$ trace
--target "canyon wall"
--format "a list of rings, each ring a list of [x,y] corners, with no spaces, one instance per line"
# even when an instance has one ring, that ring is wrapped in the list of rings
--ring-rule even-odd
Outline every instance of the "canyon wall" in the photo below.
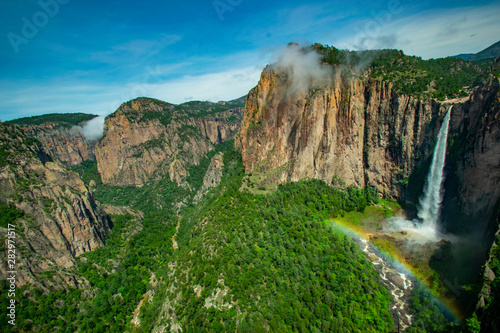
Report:
[[[28,137],[20,128],[14,125],[0,124],[0,139],[2,143],[2,161],[0,169],[0,181],[3,222],[1,227],[2,247],[0,254],[0,280],[8,277],[6,240],[8,223],[15,229],[17,283],[18,287],[28,284],[44,288],[60,288],[75,287],[88,282],[71,269],[75,264],[75,258],[85,252],[94,250],[105,244],[105,237],[112,226],[109,218],[101,207],[97,204],[93,195],[86,187],[77,173],[70,171],[58,162],[54,162],[42,144],[38,141]]]
[[[492,213],[496,204],[500,197],[500,83],[497,77],[489,76],[484,82],[482,86],[475,90],[468,100],[461,104],[457,105],[452,125],[452,140],[456,142],[456,148],[450,152],[456,154],[449,157],[455,162],[454,174],[457,176],[459,198],[463,211],[469,215],[479,215],[488,218]]]
[[[200,159],[217,144],[232,139],[239,129],[241,117],[241,108],[232,104],[199,102],[189,106],[183,105],[178,106],[147,98],[140,98],[124,104],[113,114],[107,117],[105,123],[105,133],[103,139],[96,145],[96,158],[98,167],[103,183],[113,185],[132,185],[139,186],[152,179],[158,179],[167,173],[172,181],[181,184],[188,174],[188,165],[198,164]]]
[[[85,161],[95,160],[95,153],[94,151],[96,140],[89,140],[79,131],[72,127],[67,126],[65,127],[55,123],[44,123],[39,125],[26,125],[22,127],[29,135],[35,137],[41,142],[51,157],[62,163],[66,166],[72,166],[80,164]]]

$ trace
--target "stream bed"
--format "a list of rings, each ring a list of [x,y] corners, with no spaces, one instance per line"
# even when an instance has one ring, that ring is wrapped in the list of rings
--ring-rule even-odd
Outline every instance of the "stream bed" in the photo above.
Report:
[[[387,288],[391,295],[391,307],[390,311],[399,332],[404,332],[412,323],[412,317],[409,310],[409,300],[414,284],[411,273],[403,266],[395,262],[381,253],[365,239],[357,237],[354,238],[359,247],[367,256],[380,276],[382,284]]]

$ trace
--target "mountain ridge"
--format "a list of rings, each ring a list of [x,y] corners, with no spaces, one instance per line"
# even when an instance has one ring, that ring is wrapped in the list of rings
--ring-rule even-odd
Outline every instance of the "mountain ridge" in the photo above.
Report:
[[[500,57],[500,41],[497,42],[482,50],[476,53],[458,54],[460,55],[451,56],[457,58],[458,58],[469,61],[478,61],[483,60]]]

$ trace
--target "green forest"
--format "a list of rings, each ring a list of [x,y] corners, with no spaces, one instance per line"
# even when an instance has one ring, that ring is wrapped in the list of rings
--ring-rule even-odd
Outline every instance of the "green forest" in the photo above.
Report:
[[[66,113],[64,114],[56,113],[42,115],[20,118],[13,120],[7,122],[18,125],[40,125],[46,123],[56,123],[63,127],[65,126],[67,127],[79,125],[96,117],[97,115],[81,113]]]
[[[392,330],[392,319],[388,311],[389,296],[386,290],[377,283],[378,275],[354,243],[347,236],[336,234],[323,220],[334,208],[340,210],[360,209],[374,200],[373,191],[352,191],[351,194],[338,191],[319,181],[308,181],[282,186],[270,196],[257,196],[239,190],[244,173],[238,153],[228,152],[225,156],[225,165],[235,165],[226,174],[226,190],[211,203],[207,203],[183,216],[185,231],[180,234],[182,245],[174,266],[164,266],[158,275],[171,277],[159,285],[160,299],[179,300],[175,305],[175,315],[188,332],[197,332],[202,327],[207,331],[264,331],[283,332],[306,331],[340,331],[379,332]],[[153,301],[144,313],[145,319],[162,317],[161,304]],[[228,290],[226,294],[211,307],[203,306],[204,300],[216,293],[217,289]],[[150,331],[153,327],[141,326],[142,332]],[[203,286],[198,295],[192,286]],[[171,280],[187,282],[173,285]],[[198,221],[208,221],[201,226]]]
[[[471,88],[478,85],[480,78],[488,73],[491,66],[491,61],[472,62],[452,57],[424,60],[420,57],[405,55],[402,51],[389,49],[385,50],[350,51],[337,49],[331,46],[317,45],[312,46],[323,56],[323,61],[334,66],[343,68],[347,67],[358,73],[367,73],[371,79],[392,83],[396,92],[421,98],[433,98],[439,100],[468,96],[465,87]]]

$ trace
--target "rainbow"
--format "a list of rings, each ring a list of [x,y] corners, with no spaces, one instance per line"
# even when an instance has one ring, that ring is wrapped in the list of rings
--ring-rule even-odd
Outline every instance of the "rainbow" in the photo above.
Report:
[[[401,267],[404,271],[404,273],[408,275],[426,288],[428,295],[427,297],[431,296],[433,301],[435,301],[442,312],[451,321],[457,323],[464,321],[465,316],[454,301],[454,299],[448,299],[442,295],[438,295],[430,289],[428,284],[421,274],[420,274],[402,257],[396,253],[389,253],[379,248],[370,241],[370,246],[376,249],[384,258],[388,259],[393,266]],[[336,230],[353,238],[364,239],[368,240],[375,233],[370,233],[358,227],[347,224],[340,220],[335,219],[329,220],[325,222]]]

